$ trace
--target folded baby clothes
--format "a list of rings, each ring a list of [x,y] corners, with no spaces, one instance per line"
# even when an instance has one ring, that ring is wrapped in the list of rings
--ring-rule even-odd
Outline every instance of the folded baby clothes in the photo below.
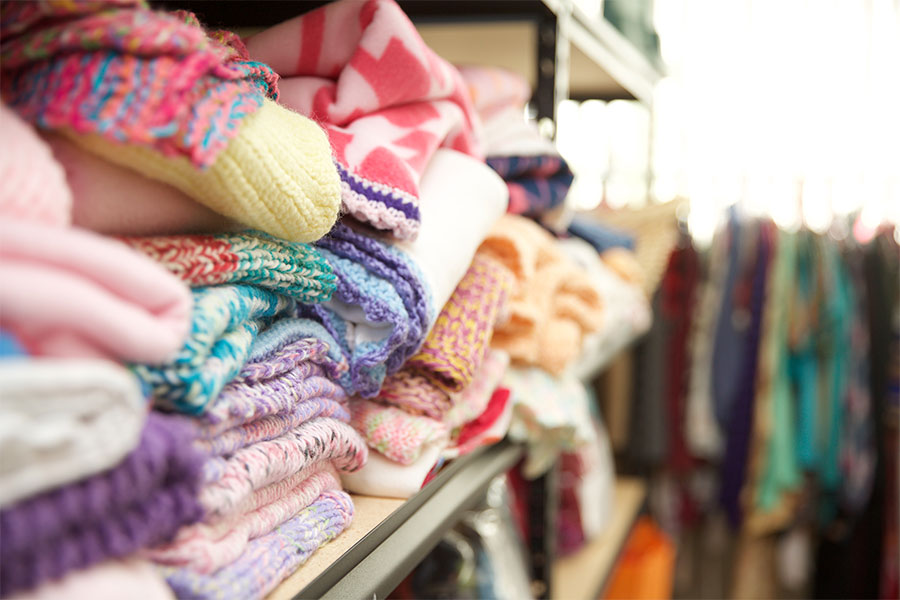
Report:
[[[55,226],[64,226],[70,223],[72,196],[63,170],[55,160],[47,144],[37,136],[34,130],[5,105],[0,104],[0,135],[6,148],[0,155],[0,181],[4,182],[0,190],[0,214],[7,218],[26,221],[33,221]]]
[[[462,391],[471,383],[487,352],[495,323],[503,312],[514,282],[512,274],[496,260],[479,254],[474,259],[469,269],[444,307],[419,352],[408,360],[400,371],[387,377],[378,396],[380,402],[396,406],[415,414],[423,414],[439,420],[453,406],[449,393]]]
[[[147,407],[141,388],[134,375],[115,363],[99,360],[22,359],[0,360],[0,506],[6,506],[22,499],[95,474],[114,466],[137,446],[146,417]]]
[[[229,234],[124,238],[126,243],[154,260],[193,287],[231,283],[251,285],[267,289],[306,303],[322,302],[330,299],[335,287],[335,276],[330,265],[314,247],[304,244],[284,241],[258,232],[247,232]]]
[[[448,440],[448,430],[441,421],[422,415],[413,415],[397,407],[387,406],[365,399],[353,399],[351,405],[352,423],[355,429],[361,433],[370,447],[378,451],[388,459],[404,465],[410,464],[417,460],[427,444],[446,444]]]
[[[556,378],[538,367],[510,368],[504,376],[502,385],[510,389],[513,400],[513,418],[509,430],[510,439],[528,443],[529,452],[523,470],[526,477],[533,478],[541,475],[551,466],[561,452],[575,450],[594,439],[596,435],[592,422],[589,395],[583,384],[577,378]]]
[[[142,548],[168,541],[181,526],[198,521],[203,513],[197,496],[201,478],[203,455],[192,448],[190,428],[178,417],[150,414],[138,445],[120,464],[107,471],[4,508],[0,513],[0,588],[6,594],[28,589],[77,569],[85,568],[108,559],[128,556]]]
[[[251,541],[239,558],[228,566],[208,575],[188,569],[164,568],[163,573],[178,598],[193,599],[229,600],[233,599],[254,600],[262,598],[302,564],[321,546],[336,537],[350,524],[353,514],[353,506],[350,497],[344,492],[333,490],[323,493],[317,500],[268,534]]]
[[[58,581],[48,582],[28,592],[11,596],[9,600],[56,600],[64,598],[68,600],[118,600],[133,596],[136,590],[140,590],[141,600],[174,600],[174,595],[161,575],[148,562],[131,558],[126,560],[108,561],[83,570],[73,571]]]
[[[293,241],[312,241],[327,232],[339,215],[340,183],[325,133],[312,122],[275,104],[277,75],[266,65],[246,59],[246,50],[234,34],[207,35],[192,16],[153,12],[141,0],[76,2],[7,3],[4,7],[0,47],[3,99],[24,118],[42,128],[56,131],[104,158],[170,184],[219,213],[256,228]]]
[[[327,237],[318,242],[318,247],[332,266],[337,277],[337,288],[330,302],[298,306],[299,314],[318,321],[323,325],[346,358],[350,370],[341,376],[340,382],[347,392],[370,397],[376,395],[386,374],[397,370],[423,343],[431,317],[432,303],[424,277],[415,263],[404,253],[358,232],[343,224],[338,224]]]
[[[330,4],[255,35],[246,42],[251,58],[270,64],[282,77],[280,103],[322,123],[330,138],[339,165],[344,210],[357,219],[392,233],[397,239],[412,239],[417,235],[420,218],[420,179],[436,148],[444,147],[479,157],[476,139],[477,118],[459,73],[425,45],[412,23],[393,0],[344,0]]]
[[[296,307],[295,301],[284,296],[256,287],[244,285],[223,285],[192,289],[194,303],[189,336],[173,358],[161,365],[139,364],[133,366],[134,371],[150,389],[153,397],[161,406],[189,414],[201,414],[212,400],[216,398],[226,383],[235,377],[248,359],[252,342],[263,326],[275,316],[291,313]]]
[[[158,265],[121,243],[86,231],[4,219],[0,224],[0,281],[5,282],[0,288],[0,326],[14,333],[32,354],[68,357],[101,357],[127,361],[159,363],[171,358],[183,343],[189,330],[191,306],[190,293],[186,286]]]
[[[125,236],[190,234],[195,233],[214,233],[247,229],[243,225],[216,212],[191,198],[176,188],[161,181],[146,177],[135,171],[108,161],[82,148],[61,135],[44,132],[42,136],[52,149],[54,157],[65,170],[65,180],[71,190],[71,221],[73,225],[102,234]]]
[[[584,335],[602,327],[603,306],[600,292],[583,269],[574,264],[562,251],[554,238],[534,222],[520,216],[506,215],[498,222],[479,250],[502,262],[516,276],[518,288],[510,303],[510,319],[495,329],[491,344],[508,352],[514,363],[537,365],[551,373],[561,373],[580,354]]]

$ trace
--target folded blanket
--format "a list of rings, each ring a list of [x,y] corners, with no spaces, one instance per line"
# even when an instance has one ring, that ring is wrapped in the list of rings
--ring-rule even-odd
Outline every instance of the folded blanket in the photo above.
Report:
[[[420,457],[423,447],[427,444],[441,443],[445,445],[448,438],[448,430],[442,422],[422,415],[413,415],[397,407],[387,406],[365,399],[352,399],[351,404],[352,425],[363,436],[370,447],[378,451],[389,459],[404,465],[410,464]]]
[[[71,222],[72,193],[67,185],[65,172],[55,160],[46,143],[38,137],[34,130],[5,105],[0,104],[0,135],[6,148],[0,155],[0,181],[4,182],[0,192],[0,214],[7,218],[42,223],[55,226],[65,226]]]
[[[138,447],[113,469],[5,508],[0,513],[0,588],[5,594],[27,589],[76,569],[82,569],[107,559],[127,556],[142,548],[168,541],[181,526],[198,521],[202,515],[202,508],[197,499],[203,456],[192,448],[190,430],[181,419],[152,413],[148,418]]]
[[[476,418],[485,410],[494,391],[497,387],[509,365],[510,360],[509,355],[502,351],[490,348],[473,380],[462,392],[452,395],[452,408],[444,415],[442,420],[451,431],[455,430]]]
[[[145,421],[147,407],[140,385],[133,375],[120,366],[110,362],[97,360],[13,359],[0,361],[0,506],[5,506],[27,497],[95,474],[112,467],[137,446]]]
[[[487,162],[507,183],[509,190],[509,213],[535,217],[540,217],[563,204],[574,179],[574,175],[565,161],[557,154],[534,156],[489,156]]]
[[[273,317],[292,312],[297,305],[293,300],[257,287],[242,285],[225,285],[192,289],[194,301],[190,334],[174,358],[161,366],[141,364],[132,367],[139,377],[150,389],[152,395],[160,405],[189,414],[200,414],[218,396],[225,384],[236,376],[248,359],[252,342],[263,326]]]
[[[464,425],[453,440],[451,445],[443,450],[442,457],[447,460],[457,458],[471,452],[480,447],[497,443],[505,437],[511,423],[513,414],[513,404],[509,390],[505,388],[499,388],[494,391],[483,413]]]
[[[475,156],[479,155],[473,132],[478,122],[459,73],[427,47],[408,18],[393,0],[343,1],[330,4],[253,36],[246,43],[251,57],[269,64],[282,76],[280,103],[324,124],[339,163],[344,209],[348,214],[379,229],[388,230],[399,239],[415,239],[420,221],[420,178],[437,147],[449,148]]]
[[[418,458],[408,465],[403,465],[387,458],[376,452],[371,453],[366,465],[358,471],[342,475],[341,479],[345,489],[354,493],[372,496],[407,499],[416,494],[426,483],[427,478],[434,468],[446,443],[446,439],[424,446]]]
[[[295,241],[313,241],[328,231],[338,216],[341,186],[326,136],[313,122],[275,104],[277,74],[264,64],[247,60],[246,51],[235,34],[207,35],[192,16],[153,12],[142,1],[96,0],[82,3],[45,2],[5,4],[0,36],[3,99],[28,121],[63,134],[76,143],[109,160],[171,184],[217,212],[255,228]]]
[[[125,238],[127,244],[150,257],[181,279],[193,287],[231,283],[252,285],[273,291],[306,303],[322,302],[330,299],[335,287],[335,276],[331,267],[314,247],[304,244],[288,242],[257,232],[231,234]]]
[[[346,493],[338,491],[327,491],[296,516],[266,535],[252,541],[236,561],[210,575],[206,575],[189,570],[168,568],[163,571],[170,586],[180,599],[232,599],[253,600],[264,597],[289,575],[322,545],[335,538],[349,525],[353,515],[353,506],[350,498]]]
[[[519,287],[510,304],[510,319],[495,329],[491,344],[508,352],[514,362],[530,365],[538,365],[551,373],[560,374],[580,353],[584,334],[598,330],[602,323],[603,308],[601,294],[582,268],[578,267],[563,253],[555,239],[538,225],[522,217],[507,215],[500,220],[479,250],[500,261],[515,274]]]
[[[4,282],[0,289],[0,326],[13,332],[32,354],[73,357],[102,357],[155,364],[171,358],[182,344],[189,330],[191,303],[189,289],[168,272],[123,244],[88,232],[3,219],[0,224],[0,281]]]
[[[187,568],[197,573],[210,574],[238,559],[253,540],[268,534],[312,504],[324,491],[341,491],[340,480],[332,467],[326,464],[302,471],[303,476],[298,482],[291,479],[289,486],[268,497],[263,497],[242,513],[210,523],[201,523],[182,528],[171,543],[145,552],[145,556],[157,563]]]
[[[216,212],[193,199],[180,190],[161,181],[146,177],[135,171],[103,159],[58,134],[43,132],[42,136],[52,149],[53,155],[65,170],[65,178],[71,190],[71,222],[76,226],[106,235],[128,235],[132,236],[212,233],[243,230],[245,226]]]
[[[161,576],[150,563],[134,559],[118,561],[108,561],[84,570],[73,571],[60,580],[46,583],[37,588],[26,593],[11,596],[9,600],[56,600],[64,598],[68,600],[118,600],[133,596],[136,590],[140,590],[141,600],[174,600],[173,593]]]
[[[425,337],[430,319],[431,304],[423,276],[415,264],[403,253],[372,238],[361,234],[339,223],[330,234],[318,242],[320,250],[333,267],[337,278],[337,288],[330,302],[298,306],[299,314],[320,321],[344,355],[350,370],[341,376],[340,383],[349,394],[357,393],[366,396],[375,396],[387,372],[395,372],[418,349]]]
[[[510,368],[504,376],[502,385],[510,389],[513,400],[513,418],[509,430],[510,439],[527,443],[530,450],[522,472],[529,478],[537,477],[549,469],[561,452],[575,450],[594,439],[596,435],[590,411],[590,399],[583,383],[574,378],[556,378],[539,368]]]

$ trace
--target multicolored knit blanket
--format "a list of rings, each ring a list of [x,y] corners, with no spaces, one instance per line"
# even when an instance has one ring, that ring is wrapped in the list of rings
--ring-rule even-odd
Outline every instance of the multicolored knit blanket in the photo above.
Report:
[[[57,578],[72,570],[81,569],[111,558],[128,556],[143,548],[170,540],[181,526],[196,522],[202,517],[203,511],[197,497],[201,479],[203,456],[192,448],[190,430],[180,418],[151,413],[137,448],[115,467],[86,479],[31,498],[0,511],[0,587],[5,595],[34,587],[46,580]]]
[[[114,142],[151,147],[168,156],[183,156],[199,167],[208,167],[236,134],[243,119],[257,110],[266,96],[277,97],[277,74],[264,64],[248,61],[239,39],[231,33],[209,37],[191,14],[169,14],[151,11],[142,0],[90,0],[76,3],[63,0],[44,0],[32,2],[3,2],[0,20],[0,91],[4,100],[28,121],[46,129],[64,129],[80,134],[95,134]]]
[[[337,287],[334,297],[329,302],[298,306],[299,314],[319,321],[335,341],[349,363],[349,371],[341,377],[340,383],[348,393],[371,397],[377,394],[386,375],[398,371],[403,363],[417,351],[424,341],[432,312],[429,290],[417,265],[402,252],[358,232],[343,224],[338,224],[330,234],[317,243],[319,249],[331,264],[337,276]]]
[[[430,443],[448,442],[449,438],[448,428],[440,421],[423,415],[414,415],[394,406],[387,406],[365,399],[358,398],[351,401],[352,425],[366,440],[369,446],[393,461],[406,465],[413,463],[420,455],[424,446]]]
[[[333,490],[324,492],[316,501],[270,533],[252,541],[236,561],[210,575],[206,575],[186,569],[164,568],[168,583],[179,598],[219,600],[254,600],[261,599],[301,565],[322,545],[335,538],[350,524],[353,516],[353,504],[348,494]]]
[[[407,361],[400,371],[386,378],[378,397],[379,401],[396,406],[415,414],[423,414],[439,420],[452,405],[448,393],[461,391],[471,383],[487,352],[495,323],[501,315],[514,285],[513,274],[500,263],[485,254],[476,254],[470,267],[441,311],[421,350]]]
[[[129,245],[150,257],[193,287],[231,283],[253,285],[271,290],[305,303],[323,302],[330,299],[335,288],[335,276],[331,267],[319,251],[306,244],[285,241],[260,232],[245,233],[122,238]]]
[[[574,175],[563,158],[557,155],[541,155],[537,156],[500,156],[488,157],[487,164],[497,172],[507,183],[509,190],[509,202],[508,213],[519,214],[531,217],[539,217],[563,204],[574,179]]]
[[[479,157],[474,131],[479,125],[460,74],[425,45],[412,23],[393,0],[344,0],[330,4],[247,39],[250,56],[271,65],[282,77],[280,102],[322,124],[332,141],[343,184],[342,200],[346,213],[379,229],[388,230],[398,239],[413,239],[417,234],[419,222],[419,180],[436,148],[446,147]]]
[[[225,285],[193,289],[194,307],[190,332],[187,340],[173,360],[161,365],[133,365],[134,371],[150,390],[151,394],[161,406],[190,414],[202,414],[210,402],[216,398],[224,386],[237,375],[248,359],[252,342],[264,325],[276,316],[290,314],[297,309],[294,300],[256,287],[241,285]]]

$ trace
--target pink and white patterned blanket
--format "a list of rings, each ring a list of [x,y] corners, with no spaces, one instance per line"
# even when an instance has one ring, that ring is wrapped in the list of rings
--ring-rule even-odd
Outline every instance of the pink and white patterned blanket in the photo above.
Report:
[[[459,72],[428,48],[402,9],[392,0],[341,0],[283,23],[249,38],[245,43],[252,59],[268,63],[281,77],[279,102],[319,122],[329,135],[341,173],[343,209],[354,218],[391,233],[396,239],[415,239],[419,224],[419,180],[435,150],[444,147],[481,158],[476,132],[480,125]]]

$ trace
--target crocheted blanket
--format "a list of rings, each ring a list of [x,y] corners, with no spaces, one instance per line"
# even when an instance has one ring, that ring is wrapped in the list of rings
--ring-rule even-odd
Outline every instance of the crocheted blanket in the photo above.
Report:
[[[330,4],[253,36],[246,43],[251,57],[271,65],[282,77],[280,103],[321,123],[330,137],[341,175],[343,207],[348,214],[379,229],[387,230],[400,240],[416,238],[420,220],[419,181],[436,148],[443,147],[480,157],[474,133],[478,121],[459,73],[427,47],[408,18],[393,0],[341,1]]]
[[[255,287],[243,285],[226,285],[193,289],[194,303],[190,333],[187,340],[173,359],[161,365],[134,364],[133,369],[150,390],[152,395],[161,406],[189,414],[201,414],[218,395],[224,386],[236,376],[247,361],[252,343],[259,332],[273,317],[291,313],[296,309],[296,303],[292,299]]]
[[[403,253],[370,237],[357,232],[345,225],[339,223],[330,234],[317,243],[319,249],[332,266],[337,277],[337,287],[333,298],[329,302],[298,306],[299,315],[319,321],[335,341],[349,365],[349,371],[341,376],[340,383],[348,393],[371,397],[377,394],[386,375],[397,371],[407,359],[419,349],[426,335],[432,312],[429,290],[417,265]]]
[[[443,308],[419,352],[408,360],[399,372],[386,378],[378,397],[379,401],[396,406],[415,414],[423,414],[439,420],[452,405],[449,393],[462,391],[471,383],[487,352],[495,323],[502,314],[514,284],[514,277],[503,265],[486,255],[477,254],[468,270]]]
[[[178,598],[225,600],[236,598],[244,600],[254,600],[262,598],[302,564],[322,545],[335,538],[350,524],[353,514],[353,506],[350,497],[344,492],[332,490],[323,493],[317,500],[268,534],[252,541],[238,559],[227,567],[208,575],[185,569],[168,568],[163,570],[170,585]]]
[[[247,233],[122,238],[132,247],[150,257],[193,287],[231,283],[253,285],[267,289],[306,303],[322,302],[330,299],[335,287],[335,278],[332,268],[315,248],[306,244],[285,241],[260,232]]]
[[[151,413],[137,448],[114,468],[83,480],[4,508],[0,513],[0,586],[5,595],[31,588],[49,579],[55,579],[72,570],[81,569],[108,559],[128,556],[143,548],[170,540],[180,526],[198,521],[204,514],[197,495],[201,479],[203,456],[191,447],[191,432],[178,418]]]
[[[168,14],[150,10],[142,0],[90,0],[82,2],[43,0],[32,2],[3,2],[0,24],[0,91],[4,100],[25,119],[41,127],[101,136],[113,142],[151,147],[168,156],[184,156],[199,168],[211,165],[236,134],[243,119],[257,110],[266,96],[277,97],[276,73],[266,65],[248,60],[237,36],[225,33],[209,37],[191,14]]]

